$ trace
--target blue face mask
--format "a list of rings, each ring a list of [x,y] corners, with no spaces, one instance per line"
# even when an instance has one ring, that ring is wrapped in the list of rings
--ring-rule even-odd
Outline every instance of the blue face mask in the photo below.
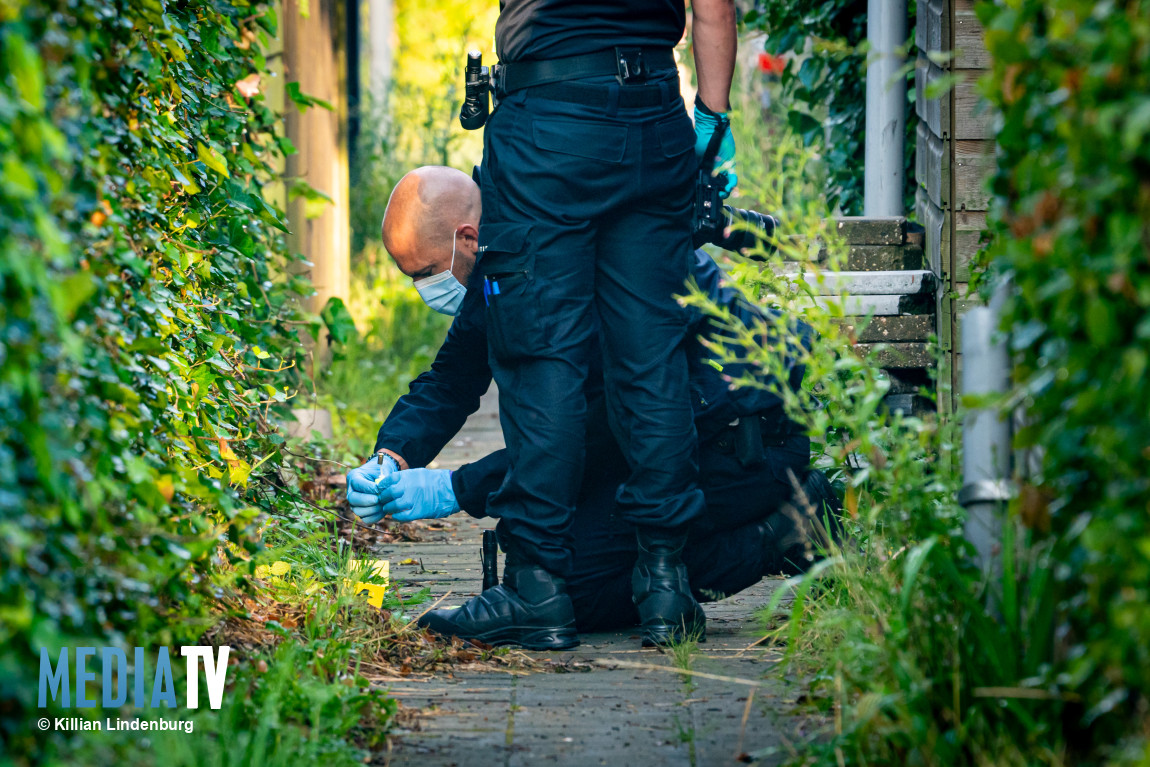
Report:
[[[465,286],[456,279],[452,272],[456,247],[456,239],[453,234],[453,247],[451,263],[448,270],[414,282],[414,286],[423,300],[431,309],[444,314],[454,316],[459,313],[466,290]]]

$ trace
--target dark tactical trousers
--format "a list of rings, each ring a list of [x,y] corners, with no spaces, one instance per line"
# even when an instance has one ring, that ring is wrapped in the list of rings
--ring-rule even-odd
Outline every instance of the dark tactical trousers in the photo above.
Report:
[[[663,104],[654,107],[602,109],[530,96],[529,89],[505,96],[486,124],[481,186],[484,191],[479,267],[484,275],[491,368],[500,392],[501,420],[512,468],[488,504],[488,514],[499,519],[500,542],[562,577],[572,573],[572,519],[583,476],[586,405],[584,394],[594,333],[598,332],[611,427],[624,451],[628,475],[615,498],[620,519],[632,524],[668,528],[685,526],[705,511],[703,498],[696,486],[697,457],[683,344],[688,316],[672,296],[683,293],[691,255],[690,220],[695,159],[693,131],[673,73],[663,79]],[[608,92],[621,87],[610,77],[582,83]]]
[[[739,592],[758,582],[766,573],[771,557],[768,550],[772,543],[755,527],[792,498],[793,490],[788,470],[801,480],[809,464],[810,439],[800,434],[764,447],[765,461],[744,467],[732,452],[719,446],[719,439],[700,447],[700,487],[706,499],[706,512],[692,524],[683,558],[694,594],[701,603]],[[580,632],[609,630],[637,625],[638,615],[632,600],[630,576],[637,552],[633,530],[616,512],[612,490],[623,475],[608,445],[596,457],[590,456],[574,522],[575,547],[573,568],[567,587],[575,608],[577,626]]]

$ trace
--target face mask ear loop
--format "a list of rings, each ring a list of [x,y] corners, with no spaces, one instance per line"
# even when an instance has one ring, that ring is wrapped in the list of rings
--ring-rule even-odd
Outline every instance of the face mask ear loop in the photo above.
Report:
[[[449,273],[453,274],[453,269],[454,259],[456,252],[456,241],[458,232],[456,231],[453,235],[453,248],[451,262],[449,266]]]

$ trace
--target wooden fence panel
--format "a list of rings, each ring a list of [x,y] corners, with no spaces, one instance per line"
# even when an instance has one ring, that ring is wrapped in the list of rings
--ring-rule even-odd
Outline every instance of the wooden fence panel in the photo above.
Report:
[[[954,90],[954,122],[952,138],[960,140],[993,139],[993,112],[987,103],[981,96],[977,88],[977,80],[984,72],[977,70],[967,70],[962,72],[964,76],[956,84]]]
[[[954,34],[954,49],[953,68],[983,70],[991,68],[991,60],[985,46],[985,31],[974,12],[972,3],[967,0],[957,0],[953,22]]]
[[[969,282],[971,273],[970,268],[972,260],[982,246],[983,234],[986,228],[986,211],[956,211],[955,216],[955,230],[953,240],[953,279],[956,284]]]
[[[933,134],[925,122],[920,122],[916,129],[917,136],[916,147],[916,178],[919,186],[926,190],[928,197],[936,207],[946,208],[949,196],[949,184],[950,166],[948,142]]]
[[[927,99],[926,94],[929,85],[942,79],[945,75],[944,71],[933,63],[920,52],[916,59],[915,72],[916,102],[916,113],[935,136],[945,139],[950,137],[951,114],[949,97]]]
[[[983,211],[987,209],[990,195],[986,183],[995,168],[994,143],[988,140],[967,141],[955,141],[953,170],[954,176],[954,209]]]

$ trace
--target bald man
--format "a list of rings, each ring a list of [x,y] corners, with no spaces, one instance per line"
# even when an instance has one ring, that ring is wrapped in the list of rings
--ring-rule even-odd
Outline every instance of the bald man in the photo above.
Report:
[[[437,166],[427,166],[408,173],[393,190],[382,225],[384,246],[404,273],[412,277],[418,291],[431,308],[451,316],[457,313],[474,266],[478,243],[477,223],[481,213],[481,199],[478,187],[473,180],[455,169]],[[451,255],[446,265],[442,264],[442,256],[450,248]]]
[[[377,458],[348,474],[348,502],[365,521],[374,522],[391,513],[399,520],[443,517],[463,510],[479,518],[488,512],[488,497],[502,486],[510,466],[506,449],[452,471],[423,469],[456,434],[491,383],[485,304],[493,289],[483,276],[476,227],[481,206],[480,190],[469,176],[450,168],[424,167],[407,174],[395,188],[383,221],[383,242],[401,271],[412,278],[429,306],[456,317],[429,371],[418,377],[390,413],[377,435]],[[838,507],[825,476],[809,469],[809,439],[784,416],[778,398],[760,389],[730,390],[698,335],[717,336],[704,318],[696,315],[688,355],[707,516],[695,522],[683,556],[696,600],[704,601],[742,590],[768,574],[800,572],[813,560],[811,508]],[[577,643],[576,632],[635,626],[640,619],[632,598],[631,572],[638,553],[634,528],[620,516],[614,496],[629,469],[607,423],[601,372],[593,369],[584,392],[588,403],[587,456],[572,527],[573,561],[562,601],[524,564],[509,556],[502,584],[457,609],[430,611],[419,623],[440,633],[496,644],[517,644],[533,649],[564,649]],[[719,268],[703,251],[696,251],[691,272],[702,291],[749,323],[760,317],[759,310],[743,302],[736,291],[722,286]],[[788,386],[800,386],[803,369],[793,364]],[[800,483],[805,502],[791,504],[794,482]],[[516,604],[530,600],[530,608],[515,613]],[[737,377],[744,371],[727,366],[725,373]],[[795,326],[800,343],[803,328]]]

